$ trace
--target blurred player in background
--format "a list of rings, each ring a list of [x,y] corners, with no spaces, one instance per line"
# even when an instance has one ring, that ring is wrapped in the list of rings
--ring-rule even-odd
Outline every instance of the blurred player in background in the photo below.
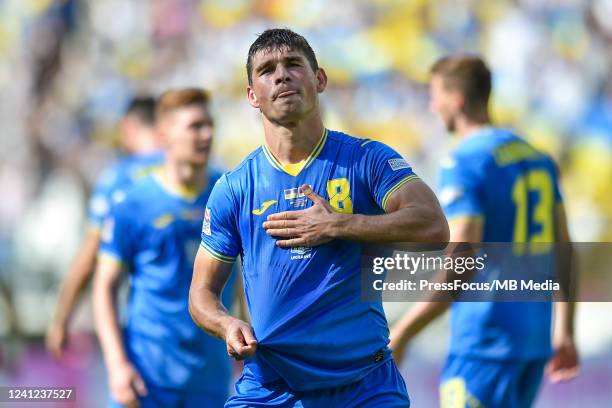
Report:
[[[166,145],[166,159],[162,167],[152,175],[138,182],[127,191],[124,200],[114,206],[103,227],[100,257],[94,280],[93,298],[96,327],[106,364],[112,400],[111,404],[175,407],[221,407],[227,397],[230,378],[230,362],[222,342],[202,332],[193,322],[188,312],[188,295],[194,259],[200,240],[202,214],[211,190],[221,173],[208,166],[213,134],[213,122],[209,108],[209,95],[199,88],[169,90],[160,96],[157,107],[157,128]],[[118,322],[115,293],[124,266],[131,276],[127,326],[123,333]],[[232,293],[231,283],[224,293],[225,305],[229,304]]]
[[[560,193],[556,167],[551,159],[511,132],[490,126],[488,103],[491,87],[491,73],[480,58],[467,56],[451,56],[440,60],[431,68],[430,107],[443,121],[448,131],[458,134],[459,142],[451,156],[442,166],[440,198],[451,229],[451,242],[560,242],[569,243],[566,218]],[[440,395],[442,407],[530,407],[535,399],[546,366],[552,381],[566,380],[576,375],[578,368],[578,358],[574,340],[574,303],[556,303],[554,340],[551,346],[552,303],[458,302],[452,305],[450,351],[442,375]],[[392,329],[391,345],[398,360],[409,340],[450,306],[447,302],[421,302],[409,311]]]
[[[250,47],[247,62],[247,97],[250,104],[261,111],[265,138],[264,145],[248,156],[235,170],[224,175],[215,186],[207,205],[201,244],[197,257],[190,296],[190,309],[194,318],[205,330],[226,341],[228,354],[237,359],[247,358],[243,375],[236,385],[236,394],[228,400],[225,407],[334,407],[408,407],[409,402],[406,386],[387,348],[388,329],[381,303],[361,302],[360,273],[361,241],[380,242],[396,241],[447,242],[448,227],[436,198],[400,155],[382,143],[357,138],[325,128],[321,118],[318,95],[326,89],[327,78],[308,42],[301,36],[287,29],[271,29],[263,32]],[[252,320],[252,326],[229,315],[220,302],[219,297],[236,257],[241,254],[246,297]]]
[[[54,317],[47,332],[46,341],[47,348],[56,358],[60,358],[68,339],[68,326],[78,301],[88,284],[95,268],[96,258],[100,243],[100,228],[104,219],[108,214],[113,203],[123,199],[126,190],[137,180],[148,174],[152,168],[161,164],[163,156],[160,152],[161,146],[154,128],[155,102],[152,97],[141,97],[133,100],[120,124],[120,144],[127,156],[105,171],[96,184],[89,203],[88,216],[89,227],[82,244],[65,279],[59,297]]]

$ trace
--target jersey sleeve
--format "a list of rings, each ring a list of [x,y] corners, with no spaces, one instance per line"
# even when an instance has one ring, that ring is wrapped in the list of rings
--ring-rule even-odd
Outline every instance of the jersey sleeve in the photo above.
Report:
[[[470,160],[461,160],[453,155],[443,160],[440,172],[439,189],[439,199],[445,214],[448,219],[463,217],[484,217],[483,200],[482,176],[483,171],[476,168],[483,164],[471,157]]]
[[[201,247],[208,252],[210,256],[219,261],[227,263],[233,263],[238,255],[240,250],[240,239],[237,227],[237,220],[238,208],[226,175],[223,175],[217,182],[213,188],[205,209],[201,237]]]
[[[361,163],[363,167],[360,172],[365,175],[368,187],[374,199],[381,209],[385,211],[389,197],[404,185],[410,181],[418,178],[411,167],[401,155],[387,145],[376,141],[366,140],[361,144],[361,148],[365,149],[364,158]]]
[[[101,241],[99,255],[111,257],[122,263],[131,264],[135,251],[135,243],[138,242],[135,231],[137,227],[134,215],[138,213],[129,207],[129,203],[121,203],[114,206],[109,214],[105,219],[101,231]]]
[[[100,229],[105,219],[110,213],[112,201],[112,196],[118,177],[117,171],[114,167],[106,170],[95,183],[93,191],[88,203],[88,222],[90,227],[96,229]]]

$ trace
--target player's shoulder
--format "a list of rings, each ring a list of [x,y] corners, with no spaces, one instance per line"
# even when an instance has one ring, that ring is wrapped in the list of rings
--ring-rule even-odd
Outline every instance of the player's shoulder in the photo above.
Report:
[[[534,145],[526,139],[517,134],[512,134],[505,143],[501,143],[498,148],[500,150],[505,148],[516,155],[523,156],[528,159],[533,159],[548,162],[555,165],[553,157],[549,154]]]
[[[122,192],[121,197],[116,197],[113,204],[117,212],[128,211],[137,211],[138,208],[148,208],[152,202],[156,202],[159,198],[159,193],[160,191],[154,174],[150,174],[127,186]]]
[[[338,144],[345,148],[348,147],[354,147],[366,150],[371,148],[375,146],[383,144],[372,139],[362,138],[339,131],[327,129],[327,136],[328,142]]]
[[[497,133],[491,140],[490,153],[493,159],[498,166],[504,166],[524,161],[550,164],[552,167],[556,167],[554,160],[549,154],[536,147],[527,140],[511,130],[505,130]]]
[[[487,153],[493,150],[496,145],[500,144],[503,139],[507,137],[506,133],[498,128],[488,127],[478,131],[474,134],[462,139],[457,143],[451,153],[456,156],[462,156]]]
[[[162,153],[156,153],[154,154],[147,154],[137,155],[139,154],[126,155],[121,157],[106,167],[102,172],[96,183],[98,187],[110,189],[114,188],[120,184],[125,182],[126,179],[130,179],[133,173],[141,168],[160,165],[164,157]]]
[[[126,167],[127,157],[122,157],[116,160],[104,167],[95,182],[95,188],[98,190],[108,190],[113,188],[118,182],[121,177],[121,175]]]
[[[442,171],[454,172],[459,171],[475,172],[481,174],[486,174],[485,169],[495,164],[494,157],[494,153],[496,148],[515,136],[512,133],[500,128],[488,127],[478,131],[477,133],[459,141],[456,144],[440,161],[440,167]]]
[[[230,170],[224,172],[220,171],[217,175],[214,186],[215,190],[224,189],[228,189],[231,191],[240,191],[243,184],[253,178],[254,168],[253,164],[256,162],[263,153],[263,148],[260,146],[244,158],[237,166]]]
[[[210,165],[207,170],[209,183],[215,183],[227,172],[221,168],[215,165]]]
[[[510,143],[520,140],[518,136],[510,130],[494,127],[488,127],[477,132],[478,133],[460,141],[450,153],[449,156],[452,160],[463,163],[465,165],[476,165],[494,161],[496,151],[501,147]]]
[[[326,129],[326,133],[325,136],[328,142],[336,143],[346,145],[355,145],[359,144],[359,142],[365,140],[355,136],[336,130]]]
[[[118,174],[126,174],[131,171],[134,167],[138,167],[142,165],[145,160],[145,156],[136,154],[129,154],[131,155],[126,155],[122,157],[113,165],[114,171]]]
[[[328,130],[328,139],[333,143],[340,144],[340,150],[343,151],[355,150],[361,155],[373,152],[379,152],[383,151],[388,152],[394,152],[392,148],[383,142],[369,138],[363,138],[337,131]]]
[[[383,163],[387,163],[393,171],[411,168],[410,164],[402,157],[402,155],[385,143],[371,138],[360,138],[340,132],[333,132],[330,137],[341,145],[338,146],[339,156],[351,161],[352,165],[356,166],[360,169],[361,173],[367,173],[375,168],[379,168]]]
[[[132,155],[132,162],[135,164],[149,165],[152,164],[160,164],[164,161],[166,156],[164,151],[156,151],[152,152]]]
[[[262,145],[247,155],[236,167],[230,170],[223,173],[219,180],[221,182],[234,182],[239,181],[245,178],[249,178],[251,173],[253,169],[253,163],[260,159],[264,154]]]
[[[112,232],[114,228],[118,228],[123,233],[128,230],[132,230],[142,225],[153,211],[156,204],[159,203],[159,198],[153,194],[155,187],[154,181],[152,175],[148,175],[137,182],[126,187],[125,190],[121,190],[121,195],[115,198],[112,205],[109,217],[105,219],[102,229],[102,236],[105,241],[112,241],[115,234]]]
[[[125,174],[126,183],[128,184],[142,179],[156,171],[162,166],[165,159],[165,153],[158,151],[150,153],[138,154],[133,156],[130,162],[126,165]]]

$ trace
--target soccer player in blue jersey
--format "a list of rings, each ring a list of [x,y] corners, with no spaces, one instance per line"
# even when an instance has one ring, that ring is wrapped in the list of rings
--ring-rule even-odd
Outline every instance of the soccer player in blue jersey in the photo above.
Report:
[[[188,298],[194,259],[200,240],[202,214],[211,190],[221,173],[207,166],[212,140],[213,121],[208,108],[208,94],[202,90],[189,88],[167,91],[160,97],[157,107],[157,123],[159,132],[166,144],[166,158],[162,168],[151,176],[138,182],[127,191],[124,200],[114,205],[103,227],[100,257],[94,279],[93,298],[96,327],[107,368],[112,401],[111,406],[118,404],[126,405],[138,403],[145,407],[222,407],[229,389],[230,365],[223,342],[207,335],[196,326],[189,315]],[[131,278],[125,331],[120,330],[114,298],[123,266],[128,270]],[[232,293],[228,286],[224,299],[226,306]]]
[[[431,108],[443,121],[448,131],[457,133],[459,142],[448,160],[442,166],[440,195],[442,204],[450,225],[452,242],[470,242],[569,243],[566,218],[560,193],[557,171],[552,160],[512,132],[491,126],[487,108],[491,85],[491,73],[480,58],[468,56],[452,56],[441,59],[433,66],[430,86]],[[578,358],[574,340],[573,303],[556,302],[554,339],[551,345],[552,306],[550,302],[530,303],[456,302],[452,304],[450,351],[441,377],[441,407],[508,407],[525,408],[532,405],[546,367],[552,381],[566,380],[576,375],[578,368]],[[391,345],[398,360],[411,338],[450,306],[446,302],[422,302],[412,309],[392,328]]]
[[[381,303],[360,301],[360,259],[363,242],[413,241],[447,243],[448,226],[436,198],[400,155],[382,143],[357,138],[324,128],[321,117],[318,94],[324,91],[327,81],[325,71],[319,67],[314,52],[303,37],[287,29],[270,29],[262,33],[250,47],[247,62],[247,97],[250,104],[261,111],[265,137],[264,144],[218,181],[209,199],[190,294],[190,310],[195,321],[205,330],[226,341],[228,355],[246,360],[244,371],[225,407],[357,407],[409,407],[407,390],[388,349],[388,329]],[[218,300],[237,255],[242,260],[244,284],[252,325],[230,316]]]
[[[90,281],[95,267],[96,256],[100,245],[100,229],[102,222],[109,212],[113,202],[122,200],[126,189],[149,172],[155,166],[161,164],[163,157],[160,151],[161,147],[154,126],[155,100],[150,97],[138,97],[131,102],[120,124],[120,145],[127,152],[126,156],[103,172],[96,184],[89,203],[88,214],[88,228],[82,244],[63,283],[59,296],[55,314],[47,331],[46,342],[47,348],[56,358],[60,358],[68,339],[68,326],[79,299]]]

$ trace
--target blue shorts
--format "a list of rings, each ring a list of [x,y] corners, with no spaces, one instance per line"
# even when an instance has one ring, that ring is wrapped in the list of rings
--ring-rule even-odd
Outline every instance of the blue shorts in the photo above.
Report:
[[[268,407],[286,408],[301,407],[364,407],[406,408],[410,406],[410,402],[404,381],[393,360],[389,359],[360,380],[354,383],[335,388],[309,391],[295,391],[290,389],[284,381],[280,380],[264,384],[259,383],[250,373],[245,372],[235,385],[236,394],[231,397],[224,406],[228,408],[245,408]]]
[[[146,396],[139,398],[140,408],[200,408],[202,407],[219,408],[223,407],[228,395],[226,389],[219,392],[202,391],[196,392],[163,388],[147,384],[146,386],[148,392]],[[110,397],[108,408],[118,408],[123,406],[115,401]]]
[[[443,370],[440,389],[440,408],[454,407],[485,408],[528,408],[532,406],[540,386],[547,359],[521,360],[496,360],[450,355]]]

